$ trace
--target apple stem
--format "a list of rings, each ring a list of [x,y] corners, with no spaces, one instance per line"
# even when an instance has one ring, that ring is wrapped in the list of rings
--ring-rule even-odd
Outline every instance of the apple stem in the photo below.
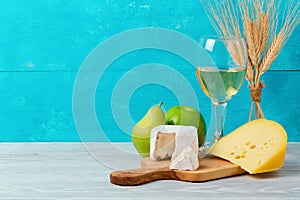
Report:
[[[160,109],[163,103],[162,101],[161,101],[158,106]]]

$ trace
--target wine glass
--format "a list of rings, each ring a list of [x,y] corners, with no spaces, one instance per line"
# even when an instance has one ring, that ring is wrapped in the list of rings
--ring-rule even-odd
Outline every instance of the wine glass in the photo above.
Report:
[[[200,45],[210,57],[213,62],[208,66],[198,66],[196,69],[197,78],[203,91],[210,99],[212,103],[212,112],[210,126],[206,138],[206,144],[199,149],[204,153],[209,154],[209,148],[219,140],[223,136],[226,107],[229,100],[238,92],[242,85],[245,78],[247,63],[247,52],[245,40],[241,37],[231,36],[202,36],[200,40]]]

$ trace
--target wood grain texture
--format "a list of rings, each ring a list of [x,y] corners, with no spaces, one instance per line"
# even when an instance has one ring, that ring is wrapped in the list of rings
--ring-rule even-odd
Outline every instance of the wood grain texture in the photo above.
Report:
[[[174,170],[173,171],[176,176],[176,180],[180,180],[192,182],[200,182],[209,181],[222,178],[239,175],[247,173],[239,167],[225,160],[212,156],[208,156],[200,160],[199,167],[197,170],[190,171]],[[141,166],[143,169],[143,166],[147,166],[147,168],[155,167],[160,161],[158,162],[153,161],[151,158],[143,158],[141,162]],[[169,166],[170,162],[171,161],[166,161],[165,163],[164,160],[162,164],[158,164],[158,166],[164,165],[168,163]]]
[[[111,183],[118,185],[122,185],[129,186],[138,185],[158,180],[177,180],[193,182],[201,182],[214,180],[216,179],[245,174],[246,172],[240,168],[240,167],[222,159],[215,157],[206,157],[200,160],[199,167],[197,170],[190,171],[178,170],[171,170],[169,167],[171,161],[163,161],[161,164],[160,161],[154,161],[149,157],[147,158],[143,158],[141,162],[141,168],[129,170],[117,171],[110,173],[110,179]]]
[[[3,94],[0,99],[0,120],[2,124],[0,127],[0,141],[4,142],[65,141],[79,142],[82,139],[76,130],[73,117],[72,106],[72,93],[76,72],[0,72],[0,82],[4,87],[0,87],[0,93]],[[131,131],[134,123],[139,121],[151,106],[158,103],[160,100],[164,101],[163,108],[166,110],[179,103],[177,97],[183,98],[183,104],[195,106],[191,100],[191,94],[175,94],[167,88],[153,84],[151,84],[141,87],[132,94],[130,99],[121,98],[113,99],[114,87],[121,75],[126,72],[118,71],[107,71],[99,83],[97,90],[95,99],[96,103],[95,108],[98,119],[103,131],[94,133],[88,141],[102,142],[106,140],[99,140],[97,136],[107,137],[108,141],[119,142],[127,142],[131,141]],[[278,122],[283,125],[287,132],[289,137],[289,141],[300,141],[300,114],[296,111],[300,110],[300,105],[298,102],[300,98],[300,94],[295,88],[296,85],[300,85],[300,71],[288,72],[279,72],[271,71],[266,73],[263,77],[267,86],[263,91],[262,102],[262,108],[267,118]],[[225,123],[225,133],[230,132],[247,121],[251,103],[246,81],[238,94],[232,98],[228,105]],[[211,108],[209,99],[202,92],[196,79],[194,71],[188,71],[183,70],[179,71],[191,84],[198,99],[200,110],[206,121],[206,125],[209,126]],[[165,71],[151,71],[150,68],[148,72],[144,71],[136,72],[137,76],[142,75],[146,77],[150,76],[149,73],[159,74],[160,73],[165,74]],[[164,74],[165,80],[176,84],[173,86],[185,91],[184,87],[175,81],[170,77]],[[127,84],[133,83],[133,80],[128,80]],[[86,130],[86,134],[91,133],[91,130]],[[112,114],[112,106],[116,111]],[[89,120],[89,117],[82,120]]]
[[[159,168],[155,167],[153,168],[149,167],[151,168],[140,168],[128,170],[119,171],[115,171],[111,173],[110,174],[110,181],[112,184],[124,186],[135,186],[151,182],[158,180],[179,180],[179,178],[174,171],[170,170],[169,167]]]
[[[120,152],[112,153],[111,145],[107,143],[93,143],[94,148],[92,152],[88,152],[84,144],[80,143],[0,143],[0,175],[1,179],[0,188],[0,199],[26,199],[30,200],[41,199],[101,199],[105,200],[118,199],[130,200],[135,199],[187,199],[232,199],[299,199],[300,193],[300,143],[289,143],[283,168],[276,172],[257,175],[245,175],[203,183],[193,183],[177,181],[158,181],[151,183],[133,187],[123,187],[110,184],[109,175],[112,171],[124,169],[137,168],[140,166],[140,157],[134,156],[134,147],[129,143],[113,143],[119,148]],[[116,163],[119,168],[106,168],[103,163],[93,158],[96,154],[100,154]],[[120,151],[126,151],[131,152],[126,156]]]
[[[201,35],[214,34],[214,31],[199,1],[191,1],[173,0],[172,2],[155,0],[147,1],[125,1],[121,0],[107,1],[102,0],[44,1],[28,0],[23,2],[15,1],[3,1],[0,8],[0,15],[2,20],[0,24],[0,44],[4,48],[0,48],[0,82],[2,86],[0,90],[0,120],[3,124],[0,128],[0,141],[80,141],[73,122],[72,103],[72,94],[75,77],[82,63],[88,54],[98,45],[106,41],[111,37],[124,31],[144,27],[161,27],[182,33],[198,42]],[[196,81],[194,72],[188,71],[191,67],[185,60],[171,53],[154,49],[142,49],[119,56],[107,69],[102,66],[96,65],[94,70],[106,70],[104,76],[100,80],[96,96],[96,111],[104,132],[102,135],[108,137],[110,141],[130,141],[130,134],[132,123],[138,121],[148,108],[161,100],[165,101],[166,109],[179,102],[176,95],[163,85],[159,88],[156,84],[143,85],[134,92],[131,99],[117,99],[120,118],[127,119],[132,116],[129,121],[121,120],[116,123],[110,109],[112,104],[111,98],[117,83],[124,74],[128,74],[135,67],[148,63],[157,63],[166,65],[184,75],[191,83],[199,99],[200,108],[209,124],[210,116],[210,102],[199,89]],[[299,53],[299,47],[300,27],[298,27],[289,40],[276,61],[270,68],[277,72],[265,73],[267,87],[263,92],[262,106],[267,118],[273,119],[282,123],[290,135],[289,141],[300,141],[300,117],[296,111],[300,109],[299,104],[299,93],[295,88],[299,83],[300,58]],[[246,84],[228,105],[228,109],[225,130],[230,131],[246,121],[250,105],[250,101],[240,107],[240,102],[250,99]],[[186,88],[180,83],[173,80],[171,74],[165,71],[159,71],[154,81],[166,79],[185,92]],[[152,72],[134,73],[130,81],[146,79]],[[186,94],[185,103],[189,103],[190,94]],[[267,82],[274,82],[276,87],[272,86]],[[98,56],[101,60],[108,55]],[[95,138],[91,137],[91,141],[99,141]],[[182,45],[177,48],[182,49]]]
[[[98,0],[94,0],[84,1],[80,0],[66,1],[45,1],[27,0],[26,2],[12,1],[2,2],[0,10],[2,20],[0,27],[0,42],[5,48],[0,48],[0,68],[6,70],[73,70],[77,70],[86,56],[93,48],[113,35],[129,29],[144,27],[162,27],[181,32],[189,36],[198,42],[201,35],[210,34],[215,34],[215,33],[199,2],[195,0],[186,2],[181,0],[165,1],[153,0],[145,2],[141,1],[132,1],[116,0],[112,1]],[[299,44],[299,35],[300,28],[298,27],[279,57],[278,62],[274,64],[273,69],[299,69]],[[127,60],[124,64],[132,63],[132,60]],[[21,13],[27,13],[23,16]]]
[[[79,142],[81,138],[75,127],[72,108],[72,93],[76,72],[0,72],[0,84],[6,87],[0,87],[0,93],[3,94],[0,99],[0,120],[2,124],[0,128],[0,141],[5,142],[64,141]],[[132,94],[129,99],[122,98],[112,99],[118,79],[126,72],[108,70],[99,83],[95,99],[95,108],[98,119],[103,131],[92,134],[88,141],[102,142],[106,140],[99,140],[97,136],[101,134],[101,138],[107,137],[108,141],[119,142],[131,142],[131,132],[135,122],[138,122],[152,105],[156,104],[160,101],[164,101],[163,108],[167,111],[171,106],[179,104],[178,97],[183,98],[181,103],[193,106],[198,106],[206,121],[206,125],[209,126],[211,108],[209,100],[201,90],[195,76],[195,71],[182,70],[178,71],[191,83],[199,102],[195,105],[191,100],[191,94],[175,94],[167,88],[153,84],[141,87]],[[262,102],[262,108],[267,118],[279,122],[286,129],[290,141],[300,141],[300,122],[299,105],[300,94],[294,87],[300,84],[300,71],[282,72],[269,71],[263,77],[267,86],[263,91]],[[225,133],[230,132],[247,121],[251,103],[246,81],[238,94],[232,98],[228,105],[225,123]],[[171,76],[167,76],[165,71],[154,71],[150,69],[147,71],[137,71],[135,76],[149,77],[151,73],[155,75],[162,74],[166,81],[173,83],[175,87],[183,91],[187,90],[182,85],[173,80]],[[134,84],[134,80],[128,80],[126,84]],[[84,118],[82,122],[88,122],[90,118]],[[86,130],[85,134],[90,134],[92,130]],[[113,106],[115,113],[111,113]]]

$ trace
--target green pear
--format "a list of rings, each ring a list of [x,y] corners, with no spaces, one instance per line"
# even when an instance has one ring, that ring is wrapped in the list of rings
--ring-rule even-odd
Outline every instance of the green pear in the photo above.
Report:
[[[144,117],[135,125],[132,131],[132,141],[134,146],[139,153],[142,157],[149,157],[150,149],[150,141],[151,131],[154,127],[165,124],[165,115],[161,108],[162,102],[159,103],[161,104],[154,106],[152,106],[148,111]]]

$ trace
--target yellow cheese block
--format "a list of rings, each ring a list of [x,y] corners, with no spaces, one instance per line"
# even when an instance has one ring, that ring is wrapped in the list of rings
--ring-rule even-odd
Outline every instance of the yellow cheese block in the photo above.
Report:
[[[280,169],[284,163],[284,159],[286,151],[287,143],[287,136],[286,132],[282,126],[276,122],[264,119],[258,119],[247,123],[244,125],[238,128],[223,138],[219,141],[211,148],[210,153],[214,155],[230,161],[235,164],[241,166],[241,168],[252,174],[274,171]]]

